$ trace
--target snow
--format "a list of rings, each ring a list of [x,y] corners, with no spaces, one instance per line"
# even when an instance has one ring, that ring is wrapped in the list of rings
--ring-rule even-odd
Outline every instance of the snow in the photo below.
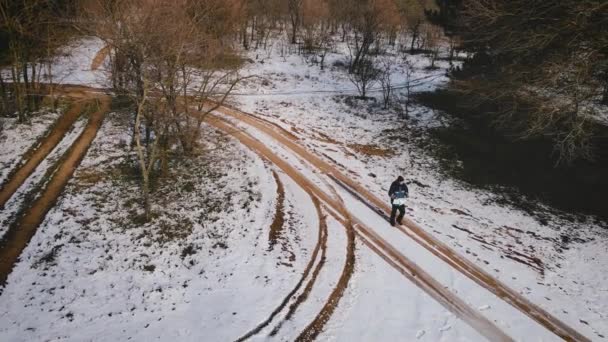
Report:
[[[242,145],[207,128],[203,136],[215,138],[220,149],[211,144],[192,164],[180,166],[159,191],[167,199],[155,201],[152,209],[161,216],[150,224],[137,221],[142,214],[128,131],[117,113],[106,121],[78,170],[22,255],[0,297],[0,339],[10,341],[51,340],[81,341],[86,340],[235,340],[264,321],[298,282],[315,246],[319,219],[309,195],[292,180]],[[242,110],[258,114],[298,136],[300,143],[340,168],[382,199],[396,174],[403,174],[411,187],[407,216],[458,252],[594,341],[608,335],[608,259],[608,231],[591,222],[570,222],[553,213],[545,225],[521,210],[495,201],[497,195],[445,177],[430,154],[409,141],[412,127],[422,130],[444,125],[430,109],[414,105],[408,121],[400,117],[403,107],[399,102],[382,111],[377,87],[370,93],[376,100],[354,100],[355,88],[338,62],[345,60],[346,47],[342,43],[327,57],[324,71],[302,56],[287,53],[288,43],[276,37],[267,51],[251,51],[243,74],[261,76],[242,83],[231,101]],[[336,310],[318,340],[333,341],[419,340],[424,341],[476,341],[484,338],[358,241],[354,274]],[[440,260],[406,236],[389,227],[387,223],[344,191],[338,191],[353,214],[442,284],[516,340],[554,341],[556,336]],[[341,224],[328,217],[327,259],[309,296],[275,337],[267,335],[285,315],[283,311],[253,340],[293,340],[322,308],[336,283],[345,262],[346,234]],[[97,39],[86,39],[69,46],[54,67],[61,82],[105,87],[105,70],[89,71],[91,59],[104,44]],[[265,145],[329,194],[331,181],[281,144],[245,124],[226,118]],[[14,165],[48,125],[54,114],[28,134],[22,126],[5,129],[10,148],[3,147],[0,156],[1,165]],[[285,187],[285,216],[288,227],[281,239],[296,257],[277,247],[269,252],[267,238],[277,201],[274,170]],[[437,89],[446,83],[446,61],[437,61],[438,70],[426,70],[429,60],[423,55],[409,56],[417,91]],[[541,260],[542,270],[509,259],[508,255],[526,254]],[[24,193],[38,180],[50,161],[40,167],[19,192]],[[393,74],[394,85],[404,85],[406,72],[400,63]],[[389,153],[368,154],[354,145],[378,148]],[[67,147],[69,136],[53,154]],[[396,96],[403,99],[403,89],[398,89]]]
[[[103,88],[109,85],[108,71],[107,66],[108,60],[107,58],[98,70],[91,70],[91,63],[97,52],[103,48],[105,44],[102,40],[94,37],[88,37],[84,38],[77,38],[63,48],[52,61],[51,66],[51,76],[50,78],[48,70],[45,66],[42,71],[44,73],[41,82],[44,83],[84,85]],[[11,79],[9,69],[4,69],[0,74],[9,83]]]
[[[486,291],[472,280],[432,255],[430,251],[395,229],[391,229],[385,220],[374,213],[362,203],[341,189],[340,194],[349,210],[365,224],[400,250],[404,255],[427,271],[445,287],[449,289],[474,308],[485,305],[490,305],[494,309],[486,311],[484,315],[494,322],[513,339],[522,341],[528,339],[538,341],[552,339],[552,333],[547,330],[501,299]],[[445,326],[439,328],[439,331],[446,331]]]
[[[77,39],[63,49],[63,53],[53,61],[52,70],[54,83],[81,85],[85,85],[93,87],[108,87],[107,59],[98,70],[91,70],[91,64],[94,57],[105,45],[103,41],[97,38],[89,37],[90,38]]]
[[[138,214],[130,210],[131,202],[139,197],[134,182],[112,187],[118,177],[124,177],[128,153],[120,152],[128,138],[124,129],[113,120],[106,120],[98,136],[63,196],[52,210],[22,255],[21,260],[9,277],[7,286],[0,298],[0,336],[9,341],[24,341],[48,339],[87,340],[114,340],[128,337],[191,340],[210,338],[214,340],[232,340],[257,324],[261,317],[270,313],[281,298],[276,294],[284,294],[295,284],[314,244],[315,234],[305,233],[306,229],[317,230],[317,217],[297,194],[287,199],[290,206],[303,208],[301,212],[293,212],[292,227],[298,234],[289,238],[297,256],[292,268],[277,264],[281,251],[268,252],[265,238],[271,220],[276,187],[265,163],[235,142],[227,142],[222,152],[211,155],[197,170],[218,178],[212,183],[196,183],[194,193],[180,192],[181,200],[167,205],[165,213],[175,212],[183,225],[190,219],[195,222],[191,232],[183,239],[165,240],[161,223],[169,225],[171,219],[156,221],[155,225],[136,226],[129,222]],[[194,255],[183,255],[184,247],[194,245]],[[214,167],[220,159],[226,159],[229,168]],[[226,205],[219,211],[209,210],[208,205]]]
[[[377,106],[368,107],[362,102],[352,108],[337,94],[307,93],[308,90],[347,89],[350,85],[342,70],[330,66],[345,57],[340,54],[328,55],[326,71],[306,64],[301,56],[281,56],[273,50],[268,55],[250,54],[255,63],[247,65],[246,72],[258,75],[267,81],[245,84],[247,91],[252,93],[286,91],[300,93],[263,96],[234,96],[236,106],[246,111],[258,114],[295,134],[301,143],[321,156],[329,156],[359,183],[364,184],[378,196],[384,197],[390,183],[397,174],[403,174],[410,183],[411,200],[408,209],[408,216],[446,243],[548,311],[591,338],[607,337],[608,294],[592,286],[603,283],[607,269],[606,256],[608,232],[590,218],[585,222],[570,222],[553,214],[546,226],[518,208],[498,204],[492,200],[498,196],[486,190],[475,189],[452,179],[446,179],[437,169],[437,163],[424,151],[399,139],[399,135],[407,137],[408,131],[395,110],[383,111]],[[423,128],[442,125],[432,111],[416,105],[408,124]],[[540,259],[544,267],[544,274],[504,256],[511,249]],[[383,157],[362,155],[348,146],[355,143],[377,145],[395,152],[395,156]],[[408,57],[415,67],[413,77],[420,78],[437,71],[424,70],[425,58],[421,55]],[[425,84],[424,89],[431,90],[442,85],[445,78],[435,78]],[[473,239],[477,234],[501,247],[488,250],[486,245]],[[526,324],[512,323],[523,339],[529,331],[518,331]],[[561,235],[573,236],[575,241],[567,244],[561,242]],[[403,80],[403,70],[397,69],[395,79]],[[497,312],[496,306],[490,305],[483,313]],[[474,235],[455,229],[454,225],[472,231]],[[446,67],[445,61],[439,63],[442,68]],[[483,308],[489,304],[479,303]]]

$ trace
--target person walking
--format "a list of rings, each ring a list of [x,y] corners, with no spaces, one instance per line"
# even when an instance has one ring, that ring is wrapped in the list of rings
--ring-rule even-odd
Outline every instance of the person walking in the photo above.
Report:
[[[389,189],[389,196],[391,201],[392,207],[390,222],[391,226],[395,226],[395,217],[397,223],[402,224],[402,220],[405,214],[405,201],[409,194],[408,188],[402,176],[399,176],[391,185]],[[398,216],[396,219],[397,211],[400,211]]]

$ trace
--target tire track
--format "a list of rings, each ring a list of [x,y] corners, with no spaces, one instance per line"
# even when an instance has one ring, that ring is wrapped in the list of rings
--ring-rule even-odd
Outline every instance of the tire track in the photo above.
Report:
[[[108,44],[101,49],[97,52],[93,59],[90,67],[92,71],[94,71],[98,69],[103,63],[106,58],[109,54],[111,50],[111,48]]]
[[[345,292],[351,278],[354,272],[355,260],[355,236],[354,229],[350,215],[344,208],[343,202],[339,209],[343,212],[340,213],[346,218],[343,223],[347,233],[346,260],[340,277],[337,283],[325,304],[315,318],[296,339],[295,341],[314,341],[322,331],[325,325],[333,314]]]
[[[498,280],[478,266],[460,255],[456,251],[427,232],[408,218],[404,218],[404,224],[397,227],[400,231],[424,247],[436,256],[480,285],[531,318],[564,340],[573,341],[590,341],[590,340],[539,306],[531,302],[517,292]],[[230,116],[255,128],[270,136],[285,146],[323,172],[334,177],[352,188],[364,202],[373,204],[374,210],[390,214],[390,206],[363,187],[355,183],[334,167],[311,153],[283,132],[285,130],[270,124],[266,121],[251,114],[245,113],[239,110],[224,106],[220,108],[217,112]]]
[[[326,255],[328,232],[326,217],[325,215],[321,216],[320,225],[322,231],[321,252],[320,259],[315,268],[310,279],[309,280],[303,291],[289,307],[288,311],[284,318],[274,327],[269,336],[275,336],[279,331],[284,323],[292,318],[297,308],[306,300],[307,300],[310,293],[326,260]],[[322,215],[321,205],[318,198],[312,195],[312,199],[319,215]]]
[[[276,165],[294,180],[302,189],[313,194],[330,209],[330,213],[346,225],[348,225],[348,212],[341,208],[340,202],[326,193],[306,178],[290,164],[276,155],[262,143],[218,117],[208,116],[205,121],[210,125],[231,135],[265,159]],[[442,286],[429,275],[427,275],[424,282],[413,282],[418,286],[445,307],[489,339],[493,341],[511,341],[511,339],[494,324]],[[423,274],[422,270],[400,253],[387,242],[367,228],[355,218],[351,218],[353,225],[352,233],[356,230],[368,236],[374,237],[380,247],[372,250],[384,258],[389,258],[389,264],[403,273],[402,269],[411,270],[410,274]],[[305,329],[306,335],[302,334],[299,336],[304,340],[308,337],[313,337],[312,332],[317,333],[321,332],[309,326]]]
[[[18,260],[20,255],[35,233],[37,228],[43,221],[47,213],[53,206],[84,156],[97,133],[109,108],[110,102],[109,97],[92,97],[97,103],[98,107],[96,111],[92,113],[86,126],[76,141],[63,156],[62,161],[40,195],[22,214],[11,226],[0,242],[0,294],[10,273]]]
[[[275,171],[272,171],[273,176],[277,185],[277,202],[275,208],[275,215],[270,227],[269,234],[269,250],[272,250],[276,244],[281,234],[285,221],[284,204],[285,198],[285,194],[284,187],[277,174]]]
[[[2,209],[6,203],[38,166],[60,142],[80,116],[83,106],[81,102],[76,102],[71,105],[70,109],[57,119],[50,131],[31,151],[27,152],[25,157],[28,158],[26,162],[11,173],[0,190],[0,209]]]
[[[317,259],[320,249],[322,252],[321,261],[317,265],[313,273],[313,278],[308,283],[304,291],[305,293],[309,285],[312,289],[311,281],[313,285],[316,278],[315,274],[323,266],[325,254],[327,238],[327,227],[325,223],[325,219],[318,204],[318,200],[308,190],[307,192],[313,201],[319,217],[318,234],[318,239],[310,259],[302,274],[301,278],[296,285],[273,311],[267,319],[238,339],[236,341],[244,341],[257,334],[270,324],[275,317],[284,309],[293,297],[299,290],[310,273]],[[272,173],[276,176],[276,171]]]

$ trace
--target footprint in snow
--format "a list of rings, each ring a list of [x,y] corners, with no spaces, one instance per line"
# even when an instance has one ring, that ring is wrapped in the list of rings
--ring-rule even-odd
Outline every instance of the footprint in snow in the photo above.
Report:
[[[478,308],[480,309],[478,310],[483,311],[487,310],[491,307],[488,305],[484,305]]]
[[[446,331],[451,329],[451,325],[447,324],[446,325],[439,329],[442,332]]]
[[[425,335],[425,330],[421,330],[419,331],[418,331],[416,335],[416,339],[419,339]]]

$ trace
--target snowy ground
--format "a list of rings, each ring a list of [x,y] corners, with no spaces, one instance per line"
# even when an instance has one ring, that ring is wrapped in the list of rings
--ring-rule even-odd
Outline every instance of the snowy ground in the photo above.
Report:
[[[67,46],[63,48],[61,54],[54,59],[52,67],[52,79],[53,83],[86,85],[94,87],[107,87],[108,76],[104,64],[97,70],[91,70],[91,66],[92,60],[96,53],[105,46],[104,42],[100,39],[91,37],[92,38],[80,39],[75,40]]]
[[[324,71],[314,65],[306,65],[305,58],[295,55],[281,56],[281,43],[277,42],[267,54],[258,52],[249,55],[255,62],[246,66],[246,72],[261,76],[265,81],[247,84],[239,93],[244,94],[268,94],[260,96],[235,96],[235,104],[244,110],[261,115],[292,132],[308,147],[327,159],[334,162],[379,196],[384,196],[391,181],[399,174],[403,174],[410,185],[411,198],[408,213],[412,219],[530,299],[593,339],[600,339],[608,335],[608,300],[606,251],[608,247],[608,231],[589,222],[571,222],[553,215],[547,224],[543,224],[519,209],[496,204],[493,193],[475,189],[452,179],[445,179],[428,153],[407,142],[412,139],[406,126],[426,127],[442,124],[431,110],[417,106],[408,121],[399,119],[399,110],[385,111],[370,101],[352,100],[338,93],[318,93],[310,90],[354,89],[340,67],[330,67],[344,58],[344,54],[332,54],[327,57],[328,68]],[[416,69],[411,77],[417,79],[433,75],[441,75],[441,70],[426,70],[429,61],[421,55],[407,57]],[[445,77],[428,77],[428,82],[418,89],[431,90],[445,82]],[[402,69],[397,69],[393,83],[403,83],[405,77]],[[439,67],[446,68],[447,62],[438,62]],[[526,265],[514,259],[522,260],[532,266]],[[378,104],[381,97],[376,93]],[[487,312],[496,308],[487,308]]]
[[[24,252],[0,298],[0,341],[61,340],[234,340],[263,321],[297,282],[316,242],[319,217],[307,194],[290,179],[237,142],[217,135],[219,145],[205,145],[206,151],[189,164],[180,164],[157,191],[166,200],[153,203],[158,217],[152,224],[140,224],[141,208],[134,167],[127,146],[129,137],[119,114],[107,119],[78,171]],[[496,204],[495,195],[446,178],[426,151],[416,146],[407,127],[425,128],[442,124],[432,111],[416,106],[407,121],[398,117],[403,107],[397,104],[388,110],[381,110],[379,91],[372,92],[378,102],[352,99],[355,88],[339,65],[346,55],[343,44],[327,57],[325,72],[299,55],[287,54],[289,44],[276,39],[268,51],[251,51],[244,73],[262,76],[241,86],[231,101],[244,110],[258,114],[295,134],[307,148],[337,165],[381,198],[396,175],[402,173],[409,182],[411,198],[407,213],[415,222],[533,301],[595,341],[608,335],[608,259],[608,232],[592,224],[566,221],[554,215],[545,225],[516,208]],[[319,340],[361,340],[477,341],[481,336],[361,244],[357,245],[354,277]],[[350,211],[427,270],[443,284],[517,340],[556,340],[555,336],[393,230],[346,193],[341,193]],[[311,296],[274,339],[293,340],[319,310],[335,283],[344,262],[344,227],[329,218],[328,255]],[[87,68],[102,43],[92,39],[73,46],[74,53],[57,64],[65,83],[103,86],[103,71],[89,72]],[[410,78],[420,80],[415,91],[435,89],[446,81],[447,62],[438,61],[439,70],[427,70],[430,61],[422,55],[407,56],[415,70]],[[268,233],[278,201],[274,170],[285,187],[285,216],[288,227],[279,248],[268,249]],[[328,184],[303,161],[261,133],[250,133],[328,192]],[[405,69],[397,64],[392,83],[399,85],[405,83]],[[16,160],[22,151],[16,147],[9,158]],[[255,339],[268,339],[269,326]]]
[[[50,212],[8,279],[8,284],[0,299],[0,334],[4,340],[17,341],[60,339],[74,340],[123,340],[133,336],[143,340],[177,338],[181,340],[233,340],[254,326],[272,310],[297,280],[314,244],[318,222],[314,207],[301,199],[303,193],[290,190],[293,186],[287,182],[286,211],[289,228],[283,236],[290,251],[279,249],[268,251],[267,235],[276,201],[276,184],[267,165],[238,144],[224,140],[221,150],[211,147],[192,163],[178,167],[176,172],[188,172],[171,175],[175,180],[156,190],[165,195],[166,201],[155,201],[154,209],[160,217],[151,224],[141,225],[136,222],[140,212],[138,185],[131,179],[134,171],[126,150],[125,128],[111,119],[106,121],[87,156],[55,208]]]

